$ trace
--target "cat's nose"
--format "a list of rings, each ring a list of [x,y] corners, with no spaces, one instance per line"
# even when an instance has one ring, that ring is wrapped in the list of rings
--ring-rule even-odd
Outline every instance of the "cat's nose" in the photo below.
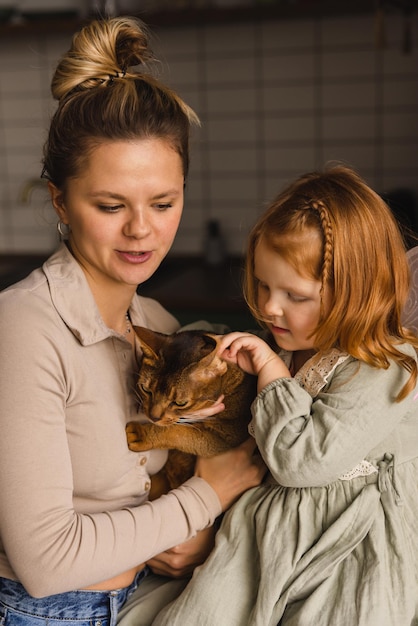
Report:
[[[148,417],[154,424],[160,425],[164,425],[164,423],[168,423],[171,421],[168,419],[164,419],[168,416],[163,412],[159,414],[157,414],[153,411]]]

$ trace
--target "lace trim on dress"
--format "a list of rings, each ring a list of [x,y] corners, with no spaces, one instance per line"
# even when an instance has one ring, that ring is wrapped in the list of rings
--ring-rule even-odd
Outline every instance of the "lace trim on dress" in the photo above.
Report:
[[[294,378],[313,398],[317,396],[322,389],[327,383],[331,375],[339,364],[344,362],[350,356],[335,347],[319,358],[315,356],[308,360],[296,374]]]
[[[357,477],[362,476],[368,476],[375,473],[378,473],[378,469],[372,464],[368,460],[363,460],[356,466],[351,470],[345,473],[338,478],[341,480],[350,480]]]

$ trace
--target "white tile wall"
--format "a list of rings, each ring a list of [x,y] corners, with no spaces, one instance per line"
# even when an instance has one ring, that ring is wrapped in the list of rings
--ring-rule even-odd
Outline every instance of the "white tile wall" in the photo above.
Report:
[[[201,251],[205,222],[212,217],[220,219],[230,253],[241,253],[248,230],[261,211],[282,186],[304,171],[322,166],[327,160],[343,161],[352,165],[381,193],[404,186],[418,192],[418,16],[415,12],[412,25],[413,51],[407,55],[402,52],[403,25],[401,17],[394,13],[386,23],[386,48],[375,47],[374,21],[372,15],[317,19],[271,20],[263,22],[160,28],[155,32],[163,79],[176,88],[201,117],[203,127],[194,134],[192,145],[192,165],[187,189],[185,213],[172,252],[194,254]],[[70,44],[70,33],[26,38],[4,38],[0,43],[0,252],[49,252],[56,244],[55,218],[43,189],[36,188],[26,204],[20,198],[25,181],[39,176],[42,145],[53,103],[49,93],[49,83],[56,60]]]

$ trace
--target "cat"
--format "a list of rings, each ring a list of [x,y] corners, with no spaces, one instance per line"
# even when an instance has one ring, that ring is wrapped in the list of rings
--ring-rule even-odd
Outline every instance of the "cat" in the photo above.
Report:
[[[207,457],[212,456],[238,445],[249,437],[248,425],[251,418],[250,406],[256,394],[256,378],[246,373],[236,365],[221,359],[217,354],[219,338],[214,334],[198,330],[187,330],[168,335],[137,326],[133,328],[139,340],[143,354],[137,384],[140,409],[149,419],[150,423],[129,422],[126,427],[127,438],[129,449],[136,452],[157,448],[169,449],[168,461],[159,473],[152,477],[150,500],[180,485],[193,474],[196,455]],[[223,394],[225,410],[212,417],[193,421],[186,416],[211,405]]]

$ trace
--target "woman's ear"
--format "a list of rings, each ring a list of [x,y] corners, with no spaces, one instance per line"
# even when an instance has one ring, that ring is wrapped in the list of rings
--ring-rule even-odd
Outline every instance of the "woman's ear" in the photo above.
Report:
[[[66,213],[66,209],[64,203],[64,193],[59,189],[50,181],[48,181],[48,188],[51,198],[52,204],[58,216],[63,223],[68,224],[68,218]]]

